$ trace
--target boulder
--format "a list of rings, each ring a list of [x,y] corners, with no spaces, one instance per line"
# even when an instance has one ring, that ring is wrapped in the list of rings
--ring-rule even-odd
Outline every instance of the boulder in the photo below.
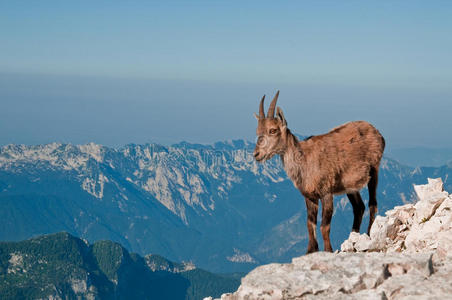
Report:
[[[449,196],[447,192],[443,190],[443,183],[441,178],[434,179],[428,178],[428,184],[422,185],[414,185],[414,189],[416,193],[419,200],[414,206],[415,210],[415,220],[419,222],[426,221],[435,213],[434,208],[440,205],[441,202]]]

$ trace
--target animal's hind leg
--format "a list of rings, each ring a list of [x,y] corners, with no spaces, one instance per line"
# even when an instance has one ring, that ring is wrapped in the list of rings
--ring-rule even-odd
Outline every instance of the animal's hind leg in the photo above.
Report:
[[[333,196],[334,195],[330,194],[321,199],[322,207],[322,214],[321,231],[324,243],[324,251],[332,252],[332,248],[329,235],[330,235],[330,230],[331,220],[333,213]]]
[[[370,171],[370,179],[368,184],[369,198],[369,215],[370,213],[369,219],[368,234],[370,234],[370,230],[376,215],[377,211],[377,202],[376,193],[378,182],[378,168],[376,168],[372,167]]]
[[[346,194],[351,203],[353,208],[354,218],[352,229],[352,232],[357,232],[359,233],[363,215],[365,210],[365,206],[363,202],[359,192],[356,192],[352,193]]]

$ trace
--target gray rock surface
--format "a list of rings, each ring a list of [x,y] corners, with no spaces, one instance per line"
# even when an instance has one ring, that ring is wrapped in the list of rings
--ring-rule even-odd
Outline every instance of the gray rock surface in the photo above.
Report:
[[[241,285],[236,292],[222,295],[221,300],[262,299],[410,299],[451,299],[452,291],[452,196],[444,192],[441,179],[429,179],[426,185],[414,186],[419,199],[417,203],[399,206],[387,212],[385,216],[377,216],[369,236],[365,234],[351,233],[349,238],[341,246],[342,252],[336,253],[320,252],[295,258],[289,264],[271,264],[258,267],[242,279]]]
[[[452,262],[450,258],[435,264],[432,259],[432,254],[424,253],[415,254],[395,253],[333,253],[319,252],[294,259],[291,264],[271,264],[258,267],[242,279],[241,285],[235,293],[222,295],[221,300],[258,299],[272,300],[281,299],[410,299],[422,297],[426,299],[440,299],[452,295]]]
[[[425,252],[433,252],[436,259],[443,259],[447,256],[452,255],[452,196],[443,190],[443,184],[441,179],[429,179],[427,185],[416,185],[414,186],[418,199],[416,203],[398,206],[393,209],[386,212],[385,216],[378,216],[373,225],[370,232],[370,237],[365,234],[351,233],[349,237],[341,246],[341,250],[347,252],[362,252],[366,251],[414,253]]]

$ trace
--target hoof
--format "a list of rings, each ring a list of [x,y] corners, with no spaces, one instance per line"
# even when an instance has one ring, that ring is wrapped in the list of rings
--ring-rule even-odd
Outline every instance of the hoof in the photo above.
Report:
[[[318,252],[320,250],[317,248],[311,248],[313,249],[308,249],[306,253],[307,254]]]

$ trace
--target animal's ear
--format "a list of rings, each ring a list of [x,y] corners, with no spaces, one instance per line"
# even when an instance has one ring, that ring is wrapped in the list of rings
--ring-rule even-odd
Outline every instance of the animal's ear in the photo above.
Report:
[[[259,120],[259,116],[255,113],[254,112],[254,117],[258,120]]]
[[[276,113],[278,118],[281,120],[283,126],[287,126],[287,122],[284,116],[282,109],[279,107],[277,107],[277,113]]]

